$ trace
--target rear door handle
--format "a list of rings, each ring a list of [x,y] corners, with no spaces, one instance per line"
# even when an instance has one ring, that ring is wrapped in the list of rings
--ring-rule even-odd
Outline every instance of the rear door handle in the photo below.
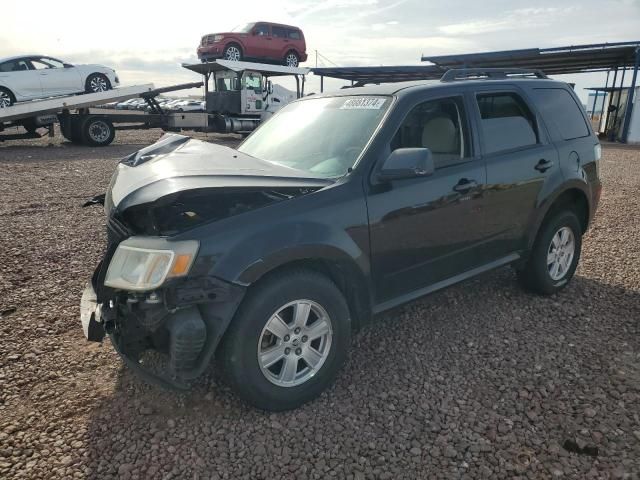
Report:
[[[540,172],[544,172],[551,168],[554,164],[554,162],[549,160],[544,159],[540,159],[539,161],[534,168]]]
[[[453,190],[459,193],[466,193],[470,191],[472,189],[478,186],[477,182],[476,181],[472,179],[463,178],[459,180],[459,181],[453,188]]]

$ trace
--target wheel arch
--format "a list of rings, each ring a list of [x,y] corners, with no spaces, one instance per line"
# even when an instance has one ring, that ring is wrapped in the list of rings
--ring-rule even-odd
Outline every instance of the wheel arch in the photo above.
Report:
[[[298,50],[298,49],[289,45],[284,48],[282,52],[282,57],[284,58],[288,53],[292,52],[296,54],[296,55],[299,59],[301,58],[301,54]]]
[[[371,315],[372,310],[371,296],[365,274],[357,263],[346,254],[333,247],[324,246],[312,249],[293,249],[286,252],[281,252],[274,258],[267,259],[259,264],[250,266],[240,277],[241,281],[249,283],[249,289],[260,283],[268,280],[272,275],[279,274],[288,270],[305,269],[319,273],[329,278],[338,288],[345,297],[350,310],[353,328],[357,329],[366,324]]]
[[[223,59],[224,57],[224,53],[229,46],[234,45],[238,47],[240,49],[241,57],[245,57],[245,48],[241,41],[235,38],[232,38],[225,43],[223,48],[222,51]]]
[[[110,88],[114,88],[107,74],[104,73],[99,71],[92,71],[86,75],[84,85],[86,90],[90,88],[89,81],[90,80],[92,76],[97,75],[104,77],[107,81]]]
[[[583,184],[576,182],[561,190],[555,192],[543,205],[529,230],[527,245],[527,249],[531,249],[535,241],[538,232],[546,219],[561,209],[569,207],[577,214],[582,230],[583,234],[588,230],[591,211],[591,205],[589,200],[589,196]]]
[[[14,103],[17,101],[16,93],[12,90],[12,88],[7,85],[8,84],[0,83],[0,89],[5,90],[9,95],[12,99]]]

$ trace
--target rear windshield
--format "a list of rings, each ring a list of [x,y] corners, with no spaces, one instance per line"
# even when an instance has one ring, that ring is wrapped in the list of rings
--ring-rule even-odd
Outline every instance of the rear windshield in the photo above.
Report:
[[[239,151],[264,160],[307,172],[312,176],[328,178],[343,176],[352,169],[391,104],[391,98],[382,96],[348,96],[344,97],[327,97],[307,99],[289,104],[262,125],[239,146]]]

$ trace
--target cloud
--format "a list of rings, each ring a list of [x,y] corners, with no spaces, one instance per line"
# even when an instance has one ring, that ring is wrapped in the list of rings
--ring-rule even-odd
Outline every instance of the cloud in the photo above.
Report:
[[[540,8],[530,8],[532,7],[512,10],[501,16],[490,19],[482,19],[459,23],[450,24],[438,27],[439,31],[447,35],[475,35],[499,32],[510,30],[518,30],[536,28],[542,27],[558,21],[563,17],[575,10],[575,7],[569,7],[561,9],[556,7]]]

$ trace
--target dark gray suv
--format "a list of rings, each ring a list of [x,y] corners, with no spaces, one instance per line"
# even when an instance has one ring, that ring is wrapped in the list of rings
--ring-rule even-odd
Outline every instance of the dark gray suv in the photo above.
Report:
[[[216,359],[240,398],[267,410],[291,409],[317,396],[333,381],[347,355],[351,334],[376,314],[494,268],[512,264],[523,287],[546,296],[559,291],[571,280],[578,263],[582,238],[596,210],[601,189],[598,173],[600,146],[572,88],[533,71],[449,71],[441,81],[389,84],[309,97],[287,105],[234,150],[172,134],[120,161],[104,199],[108,225],[108,246],[82,298],[82,323],[88,339],[100,341],[106,333],[127,364],[151,381],[184,389]],[[149,355],[159,357],[159,363],[144,362]]]

